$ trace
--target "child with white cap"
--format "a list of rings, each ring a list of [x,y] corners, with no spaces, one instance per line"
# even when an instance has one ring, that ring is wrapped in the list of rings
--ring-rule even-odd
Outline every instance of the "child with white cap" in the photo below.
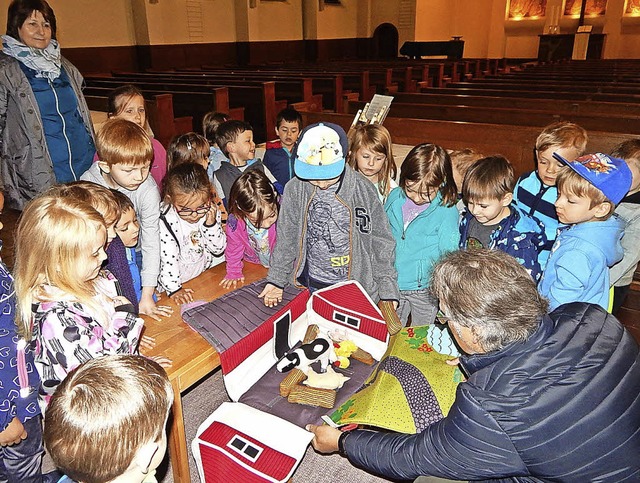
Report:
[[[399,298],[395,260],[395,242],[391,233],[388,220],[373,184],[344,164],[349,149],[346,134],[340,126],[330,123],[316,123],[303,130],[293,152],[295,177],[287,184],[283,195],[278,223],[278,239],[273,251],[266,287],[260,295],[268,307],[281,302],[283,286],[290,284],[315,290],[346,280],[358,280],[374,301],[383,300],[391,301],[396,305]]]
[[[549,299],[551,311],[562,304],[579,301],[597,304],[606,310],[609,305],[610,278],[608,269],[623,257],[621,242],[624,231],[624,222],[614,214],[615,207],[629,191],[632,178],[631,170],[623,160],[600,153],[584,155],[570,162],[555,152],[554,158],[566,165],[557,178],[558,198],[555,204],[559,222],[568,226],[560,229],[539,285],[539,292]]]

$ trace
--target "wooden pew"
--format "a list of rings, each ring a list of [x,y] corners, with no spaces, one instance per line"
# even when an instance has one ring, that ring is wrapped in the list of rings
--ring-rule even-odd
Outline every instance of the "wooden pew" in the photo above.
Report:
[[[244,72],[239,74],[227,71],[223,73],[213,73],[202,71],[179,72],[171,71],[151,71],[143,73],[121,72],[112,72],[114,78],[129,79],[133,82],[158,82],[162,81],[196,85],[223,85],[227,86],[244,85],[254,82],[262,82],[271,81],[275,82],[276,98],[285,99],[290,103],[305,102],[312,108],[318,111],[322,111],[322,95],[314,95],[313,90],[312,77],[298,77],[278,75],[274,76],[257,76]]]
[[[86,76],[87,87],[99,87],[112,89],[124,83],[134,83],[143,91],[156,94],[161,93],[169,93],[174,94],[174,105],[177,110],[179,104],[191,112],[196,126],[200,126],[203,115],[207,112],[214,109],[223,112],[230,112],[217,103],[217,95],[225,92],[216,89],[226,89],[228,101],[235,106],[244,106],[245,117],[252,125],[256,139],[262,142],[275,131],[275,121],[278,110],[286,106],[286,101],[276,103],[274,82],[264,82],[248,83],[244,85],[218,86],[169,83],[162,80],[158,81],[133,82],[129,79],[111,79],[93,78]],[[194,97],[189,94],[208,94],[211,99],[203,105],[196,102]]]
[[[621,115],[619,114],[640,116],[640,104],[613,102],[604,102],[585,100],[565,100],[561,99],[527,98],[455,94],[452,90],[450,94],[412,93],[397,93],[394,97],[394,103],[457,105],[462,105],[491,108],[538,109],[552,112],[556,111],[580,114]]]
[[[174,117],[173,96],[170,94],[161,94],[148,97],[145,97],[145,106],[147,118],[155,137],[166,148],[172,138],[176,135],[191,131],[193,128],[193,121],[191,116]],[[108,111],[108,96],[98,96],[84,95],[85,99],[90,110],[104,112]]]
[[[589,100],[605,102],[632,103],[640,103],[640,95],[633,95],[609,93],[597,93],[577,91],[567,91],[555,90],[543,91],[521,90],[504,90],[499,87],[491,88],[482,88],[478,89],[469,87],[459,88],[439,88],[419,86],[419,92],[434,94],[452,94],[482,96],[509,97],[540,99],[579,100]]]
[[[478,151],[487,155],[500,154],[508,158],[513,165],[517,176],[534,168],[533,151],[536,139],[540,132],[540,128],[528,126],[512,126],[496,124],[471,123],[400,118],[388,118],[384,121],[384,125],[390,132],[394,143],[413,145],[429,142],[437,144],[449,149],[474,148]],[[634,136],[629,134],[594,131],[590,131],[587,152],[610,152],[618,144]],[[304,125],[322,121],[336,123],[348,130],[354,117],[348,114],[304,112],[303,117]]]
[[[618,85],[614,84],[606,85],[597,82],[593,83],[557,82],[550,82],[540,81],[528,83],[512,81],[504,81],[500,80],[488,81],[463,82],[455,82],[448,84],[449,88],[495,89],[521,91],[552,92],[562,91],[565,92],[580,92],[634,95],[640,95],[640,85]]]
[[[574,122],[589,130],[607,130],[613,132],[640,134],[640,117],[636,115],[584,114],[572,112],[564,112],[557,110],[519,109],[511,107],[497,107],[491,108],[462,105],[449,105],[400,103],[393,101],[387,117],[392,117],[473,122],[543,127],[547,125],[561,120]],[[355,115],[366,103],[358,101],[348,102],[348,112]]]

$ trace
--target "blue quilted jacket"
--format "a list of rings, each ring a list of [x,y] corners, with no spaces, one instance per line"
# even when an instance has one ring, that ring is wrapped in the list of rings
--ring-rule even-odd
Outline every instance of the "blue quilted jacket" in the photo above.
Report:
[[[510,215],[501,221],[491,235],[490,245],[486,248],[501,250],[512,256],[525,268],[536,282],[540,280],[542,272],[538,257],[546,242],[543,224],[532,217],[525,214],[512,203]],[[460,221],[460,248],[467,248],[467,242],[469,227],[469,223],[473,216],[470,212],[465,210]]]
[[[343,448],[352,464],[389,478],[412,480],[422,474],[460,480],[535,482],[555,481],[570,482],[640,482],[640,358],[638,344],[615,318],[596,305],[581,303],[571,303],[560,307],[542,320],[538,329],[525,343],[515,343],[500,351],[481,355],[464,356],[460,359],[470,378],[458,386],[456,399],[447,417],[415,435],[358,430],[347,433],[343,440]]]

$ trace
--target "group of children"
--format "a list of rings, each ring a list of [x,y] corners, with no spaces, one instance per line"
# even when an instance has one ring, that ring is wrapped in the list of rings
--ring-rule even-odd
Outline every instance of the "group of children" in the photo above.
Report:
[[[161,367],[171,364],[165,357],[150,362],[135,356],[139,345],[151,346],[153,341],[141,335],[139,312],[156,318],[170,314],[173,309],[158,303],[156,289],[180,304],[192,302],[194,293],[183,284],[226,258],[226,274],[219,284],[230,290],[244,282],[243,262],[256,263],[269,268],[266,286],[260,295],[268,307],[279,304],[287,283],[315,290],[346,280],[357,279],[374,300],[392,303],[402,323],[429,324],[435,319],[439,303],[428,290],[432,268],[445,253],[460,249],[486,248],[506,251],[526,268],[552,306],[583,300],[609,308],[610,286],[615,285],[615,304],[620,304],[640,256],[637,234],[640,218],[640,139],[625,142],[611,154],[586,154],[587,132],[573,123],[557,123],[544,129],[536,141],[537,169],[516,181],[511,164],[502,156],[484,156],[469,149],[451,152],[429,142],[413,147],[397,172],[389,132],[381,125],[358,126],[348,134],[338,125],[318,122],[303,129],[300,114],[287,108],[278,115],[276,131],[279,141],[268,143],[264,160],[256,159],[251,125],[210,112],[203,120],[203,136],[192,132],[174,138],[164,158],[149,134],[142,95],[131,87],[115,92],[109,119],[97,134],[97,160],[78,182],[57,186],[31,202],[22,213],[16,237],[15,280],[0,266],[1,329],[20,342],[14,347],[21,377],[4,381],[4,389],[16,387],[9,396],[0,445],[20,440],[24,431],[35,470],[42,451],[39,414],[48,406],[45,439],[56,463],[75,481],[94,481],[92,476],[112,465],[98,458],[78,457],[84,446],[97,446],[73,435],[90,415],[78,412],[77,405],[100,399],[101,382],[117,377],[139,379],[137,391],[153,391],[157,406],[150,410],[91,404],[93,429],[100,433],[100,410],[105,421],[138,411],[146,432],[137,443],[127,442],[127,458],[101,481],[143,481],[164,451],[163,427],[172,395]],[[11,471],[5,445],[2,449],[7,472]],[[134,478],[116,479],[131,470]],[[17,478],[27,482],[26,472]]]

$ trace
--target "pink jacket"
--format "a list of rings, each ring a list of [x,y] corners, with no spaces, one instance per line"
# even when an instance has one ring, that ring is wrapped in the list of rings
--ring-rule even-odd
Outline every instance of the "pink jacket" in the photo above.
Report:
[[[245,221],[236,217],[230,213],[226,224],[227,246],[225,253],[226,265],[226,279],[238,279],[243,277],[243,259],[251,263],[260,264],[259,257],[254,248],[251,246]],[[268,237],[270,250],[272,254],[276,241],[276,222],[268,230]]]

